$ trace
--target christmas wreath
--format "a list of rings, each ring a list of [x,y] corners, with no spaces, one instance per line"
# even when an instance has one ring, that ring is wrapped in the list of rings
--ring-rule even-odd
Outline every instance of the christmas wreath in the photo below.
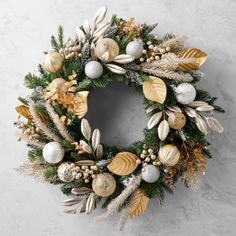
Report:
[[[198,70],[207,59],[207,54],[197,48],[184,48],[185,37],[179,35],[167,34],[163,37],[151,33],[157,25],[137,24],[133,18],[125,20],[114,15],[109,23],[103,23],[107,11],[107,7],[102,7],[95,13],[91,27],[86,19],[82,26],[76,27],[76,38],[69,38],[65,43],[63,37],[63,28],[59,26],[58,37],[51,36],[52,50],[45,53],[45,59],[39,66],[39,71],[37,75],[29,73],[25,77],[25,85],[34,92],[26,98],[18,98],[22,104],[16,107],[19,117],[15,124],[19,130],[17,134],[18,140],[25,140],[30,149],[28,153],[29,160],[16,169],[21,173],[45,180],[53,184],[60,184],[62,192],[72,196],[64,201],[66,208],[65,213],[75,213],[80,205],[80,212],[90,214],[96,207],[98,202],[102,200],[102,207],[106,209],[105,213],[95,218],[98,220],[105,220],[118,211],[122,211],[119,226],[120,230],[129,216],[133,218],[144,213],[150,198],[158,198],[163,203],[165,192],[173,192],[176,182],[180,179],[190,190],[197,190],[199,176],[205,173],[206,159],[211,157],[205,137],[210,129],[222,134],[223,128],[217,119],[211,117],[215,110],[223,113],[223,109],[215,104],[216,97],[212,97],[207,91],[197,89],[195,85],[205,75]],[[85,117],[88,109],[87,98],[94,88],[105,88],[112,79],[118,79],[127,85],[134,87],[143,99],[147,114],[150,118],[144,131],[145,138],[132,144],[127,148],[112,147],[100,142],[100,129],[92,129],[88,121]]]

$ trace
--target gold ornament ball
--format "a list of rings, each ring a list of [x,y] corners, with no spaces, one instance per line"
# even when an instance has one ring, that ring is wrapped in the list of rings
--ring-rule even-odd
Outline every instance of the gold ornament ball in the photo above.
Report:
[[[177,164],[179,160],[180,156],[180,153],[178,149],[175,145],[169,144],[165,144],[167,145],[162,146],[158,152],[159,160],[162,164],[169,166],[173,166]]]
[[[169,124],[171,128],[179,130],[178,129],[184,128],[183,127],[185,126],[186,122],[186,118],[184,114],[179,112],[174,112],[174,116],[170,116],[168,119],[168,124]]]
[[[65,80],[62,78],[57,78],[53,80],[48,86],[46,90],[48,91],[52,91],[58,93],[65,93],[67,91],[67,87],[65,86],[66,80]]]
[[[100,40],[99,40],[96,46],[95,51],[96,55],[100,60],[109,62],[119,55],[119,47],[117,43],[112,39],[108,38],[104,38]]]
[[[92,184],[92,188],[95,193],[99,196],[104,197],[110,196],[115,190],[116,186],[116,182],[113,176],[108,173],[100,173],[93,179]]]
[[[44,59],[43,66],[44,70],[51,73],[56,73],[60,71],[62,69],[64,60],[63,56],[58,52],[52,51],[47,53]]]

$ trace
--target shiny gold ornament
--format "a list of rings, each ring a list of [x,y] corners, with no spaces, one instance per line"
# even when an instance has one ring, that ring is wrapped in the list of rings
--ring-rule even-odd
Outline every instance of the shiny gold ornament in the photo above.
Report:
[[[167,88],[165,84],[162,80],[157,77],[151,76],[149,76],[149,79],[145,81],[144,80],[143,87],[143,92],[145,96],[148,100],[154,101],[158,103],[163,104],[166,98],[167,92]]]
[[[168,121],[169,124],[171,128],[179,130],[178,129],[184,128],[183,127],[185,126],[186,122],[186,118],[184,114],[179,112],[175,112],[172,114],[174,114],[173,116],[169,116]]]
[[[146,209],[149,202],[149,198],[145,195],[144,190],[140,189],[137,189],[132,196],[132,197],[130,201],[130,212],[129,212],[131,217],[134,218],[139,216],[144,213],[144,212]]]
[[[104,61],[109,62],[115,59],[119,54],[119,47],[117,43],[112,39],[108,38],[104,38],[100,40],[99,40],[96,46],[95,51],[96,55],[100,60]]]
[[[173,166],[177,164],[179,160],[180,156],[180,153],[178,149],[175,145],[169,144],[165,144],[167,145],[162,146],[158,152],[159,160],[162,164],[169,166]]]
[[[115,190],[116,186],[116,182],[114,178],[111,174],[107,173],[103,173],[99,174],[93,179],[92,186],[93,191],[99,196],[106,197],[111,195]]]
[[[206,53],[198,49],[194,48],[188,48],[190,49],[185,49],[182,51],[178,53],[178,57],[183,58],[194,58],[195,60],[193,62],[184,64],[180,64],[178,67],[179,70],[185,71],[198,70],[204,63],[207,60],[208,56]]]
[[[64,60],[63,56],[58,52],[52,51],[47,53],[44,59],[43,66],[44,70],[45,70],[50,73],[56,73],[60,71],[62,69]]]
[[[134,154],[130,152],[121,152],[117,154],[116,155],[112,160],[111,163],[107,166],[108,170],[117,175],[124,176],[131,174],[137,167],[138,165],[137,161],[139,158]]]
[[[19,115],[20,115],[31,121],[32,119],[32,117],[29,111],[29,110],[28,106],[24,105],[19,105],[21,106],[18,106],[15,108]],[[47,119],[45,115],[41,112],[37,112],[37,113],[40,118],[42,122],[46,123],[47,121]]]

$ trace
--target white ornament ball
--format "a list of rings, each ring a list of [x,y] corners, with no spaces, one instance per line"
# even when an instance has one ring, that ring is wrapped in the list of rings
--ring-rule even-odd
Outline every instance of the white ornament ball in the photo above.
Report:
[[[152,183],[156,182],[159,178],[160,176],[160,172],[158,168],[156,166],[152,165],[148,165],[142,168],[142,172],[141,176],[144,181],[148,183]]]
[[[180,83],[175,89],[177,101],[182,104],[188,104],[194,101],[196,96],[196,90],[192,84],[186,83]]]
[[[57,142],[50,142],[45,145],[43,149],[43,158],[49,163],[53,164],[58,163],[62,160],[64,156],[64,152],[65,152],[63,147]]]
[[[100,77],[103,73],[103,68],[101,64],[99,62],[95,61],[91,61],[87,63],[85,67],[85,72],[86,76],[87,76],[91,79],[96,79]]]
[[[73,171],[74,169],[74,165],[70,162],[65,162],[61,164],[60,165],[57,170],[57,174],[59,179],[64,182],[67,182],[68,183],[73,181],[74,179]]]
[[[143,44],[142,42],[138,40],[133,40],[135,41],[132,41],[129,43],[128,44],[126,47],[126,54],[130,55],[134,57],[136,58],[134,59],[139,59],[143,54]]]

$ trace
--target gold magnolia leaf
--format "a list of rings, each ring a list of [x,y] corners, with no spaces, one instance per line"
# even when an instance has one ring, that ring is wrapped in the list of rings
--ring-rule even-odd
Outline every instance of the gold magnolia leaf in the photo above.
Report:
[[[15,108],[18,114],[22,116],[31,121],[32,119],[32,117],[29,111],[29,110],[28,106],[24,105],[19,105],[21,106],[18,106]],[[37,112],[37,114],[40,118],[42,122],[46,123],[47,121],[47,119],[43,113],[39,112]]]
[[[144,213],[147,207],[149,200],[149,198],[145,195],[144,190],[140,189],[137,189],[134,193],[131,198],[130,207],[130,212],[129,212],[131,217],[134,218],[139,216]]]
[[[183,58],[192,58],[196,59],[194,61],[190,63],[180,64],[178,67],[179,70],[185,71],[198,70],[204,63],[207,60],[208,56],[206,53],[198,49],[194,48],[188,48],[190,49],[185,49],[178,53],[178,57]]]
[[[117,154],[116,155],[112,160],[111,163],[107,166],[108,170],[117,175],[124,176],[128,175],[134,171],[137,167],[138,166],[137,162],[138,158],[135,154],[128,152],[121,152]]]
[[[163,104],[166,98],[167,92],[167,88],[165,83],[160,78],[152,76],[149,76],[149,79],[145,81],[144,80],[143,87],[143,92],[145,97],[149,100],[157,102],[161,104]]]

